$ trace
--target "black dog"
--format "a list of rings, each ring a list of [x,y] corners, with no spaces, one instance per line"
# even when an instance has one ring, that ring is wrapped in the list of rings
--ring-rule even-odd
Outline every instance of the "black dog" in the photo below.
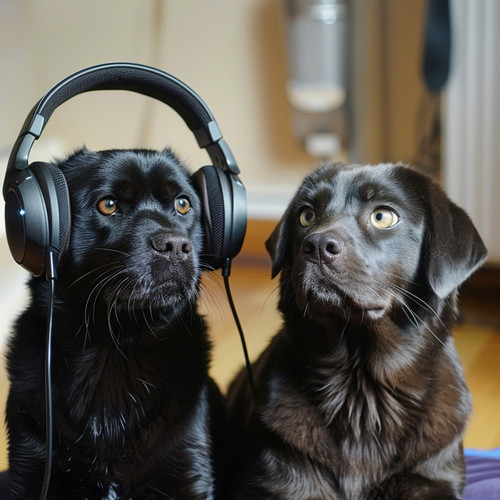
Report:
[[[485,258],[486,249],[466,213],[449,201],[441,189],[426,177],[401,165],[360,166],[326,165],[306,177],[279,224],[266,243],[273,260],[272,276],[281,272],[279,308],[285,321],[282,329],[254,365],[256,396],[250,396],[244,372],[231,386],[227,400],[232,411],[234,447],[231,498],[328,499],[442,500],[459,498],[464,484],[464,462],[461,442],[471,403],[451,334],[456,315],[457,288]]]
[[[104,499],[215,498],[218,436],[223,429],[224,408],[220,393],[208,375],[209,349],[205,325],[196,308],[201,270],[200,254],[203,244],[200,200],[186,170],[170,152],[134,151],[91,152],[84,149],[58,165],[67,180],[72,210],[71,243],[56,284],[52,361],[53,366],[54,428],[53,472],[49,494],[50,499]],[[8,369],[11,385],[7,406],[10,476],[14,498],[37,498],[41,488],[44,466],[45,434],[43,370],[48,288],[44,278],[30,279],[31,303],[18,320],[8,354]]]

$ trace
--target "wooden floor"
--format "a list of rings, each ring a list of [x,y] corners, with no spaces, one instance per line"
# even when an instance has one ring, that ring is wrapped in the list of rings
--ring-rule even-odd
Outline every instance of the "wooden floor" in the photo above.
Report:
[[[464,366],[467,381],[472,393],[475,411],[469,425],[464,446],[485,449],[500,447],[500,427],[498,423],[500,412],[500,273],[493,272],[472,281],[462,290],[461,299],[463,321],[455,331],[456,344]],[[267,344],[270,338],[279,327],[281,320],[276,309],[278,279],[271,281],[269,263],[262,258],[252,261],[247,258],[235,261],[230,279],[232,294],[244,329],[250,356],[254,359]],[[225,295],[221,277],[218,273],[207,273],[203,278],[201,308],[211,327],[213,343],[213,353],[212,374],[223,390],[244,362],[240,341]],[[0,375],[0,409],[2,413],[8,386],[2,365]],[[2,428],[0,435],[0,469],[6,467],[6,449],[5,434]]]

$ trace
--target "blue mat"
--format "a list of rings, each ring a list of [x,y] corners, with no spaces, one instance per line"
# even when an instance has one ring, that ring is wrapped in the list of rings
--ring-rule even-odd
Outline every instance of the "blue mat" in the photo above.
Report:
[[[500,500],[500,448],[490,450],[465,449],[465,453],[467,470],[467,476],[466,485],[463,496],[463,500]]]

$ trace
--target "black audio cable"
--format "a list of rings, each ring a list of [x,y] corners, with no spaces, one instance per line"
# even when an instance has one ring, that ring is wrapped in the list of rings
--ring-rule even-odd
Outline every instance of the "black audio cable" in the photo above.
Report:
[[[244,335],[234,303],[231,292],[229,282],[229,278],[231,267],[231,259],[226,259],[225,263],[222,267],[222,272],[226,293],[231,310],[236,324],[243,350],[250,389],[253,397],[255,397],[255,388],[252,369]]]
[[[49,285],[49,295],[47,317],[45,352],[45,371],[44,375],[45,379],[45,428],[46,438],[45,461],[45,467],[42,488],[40,495],[40,500],[46,500],[50,483],[52,467],[53,439],[53,417],[52,394],[52,379],[51,375],[52,359],[52,337],[55,294],[56,266],[56,258],[53,252],[49,251],[47,255],[46,278]]]

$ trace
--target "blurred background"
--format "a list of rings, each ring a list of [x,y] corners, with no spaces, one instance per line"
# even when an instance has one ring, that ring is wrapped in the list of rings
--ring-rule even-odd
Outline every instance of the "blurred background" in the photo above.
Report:
[[[430,3],[423,0],[186,0],[88,0],[84,2],[4,0],[0,1],[0,166],[4,169],[11,148],[28,112],[44,93],[63,78],[85,67],[108,61],[130,61],[155,66],[179,78],[195,90],[210,107],[239,164],[248,196],[249,227],[244,249],[234,263],[233,278],[236,305],[240,310],[252,358],[256,357],[281,322],[275,310],[277,283],[271,281],[264,243],[303,176],[326,159],[368,163],[399,161],[410,163],[441,181],[451,198],[469,212],[489,248],[487,267],[464,288],[463,325],[473,324],[474,332],[459,329],[457,339],[471,389],[479,402],[472,426],[478,430],[466,444],[478,447],[500,446],[500,431],[490,430],[488,418],[500,412],[500,335],[499,300],[500,232],[496,227],[500,206],[500,88],[496,83],[500,77],[499,33],[500,5],[496,0],[449,0],[449,24],[445,16],[430,17]],[[85,144],[90,149],[145,147],[159,149],[169,145],[193,172],[209,161],[205,152],[199,150],[192,134],[174,110],[147,98],[127,92],[102,92],[79,95],[56,110],[29,160],[58,158]],[[204,278],[202,307],[211,322],[214,341],[213,373],[223,388],[242,362],[241,350],[218,277],[211,275]],[[8,251],[2,221],[0,227],[0,348],[4,347],[13,317],[21,310],[26,299],[23,287],[27,274],[15,264]],[[4,400],[8,385],[3,375],[0,389]],[[438,11],[448,4],[441,0]],[[429,66],[438,72],[429,75]]]

